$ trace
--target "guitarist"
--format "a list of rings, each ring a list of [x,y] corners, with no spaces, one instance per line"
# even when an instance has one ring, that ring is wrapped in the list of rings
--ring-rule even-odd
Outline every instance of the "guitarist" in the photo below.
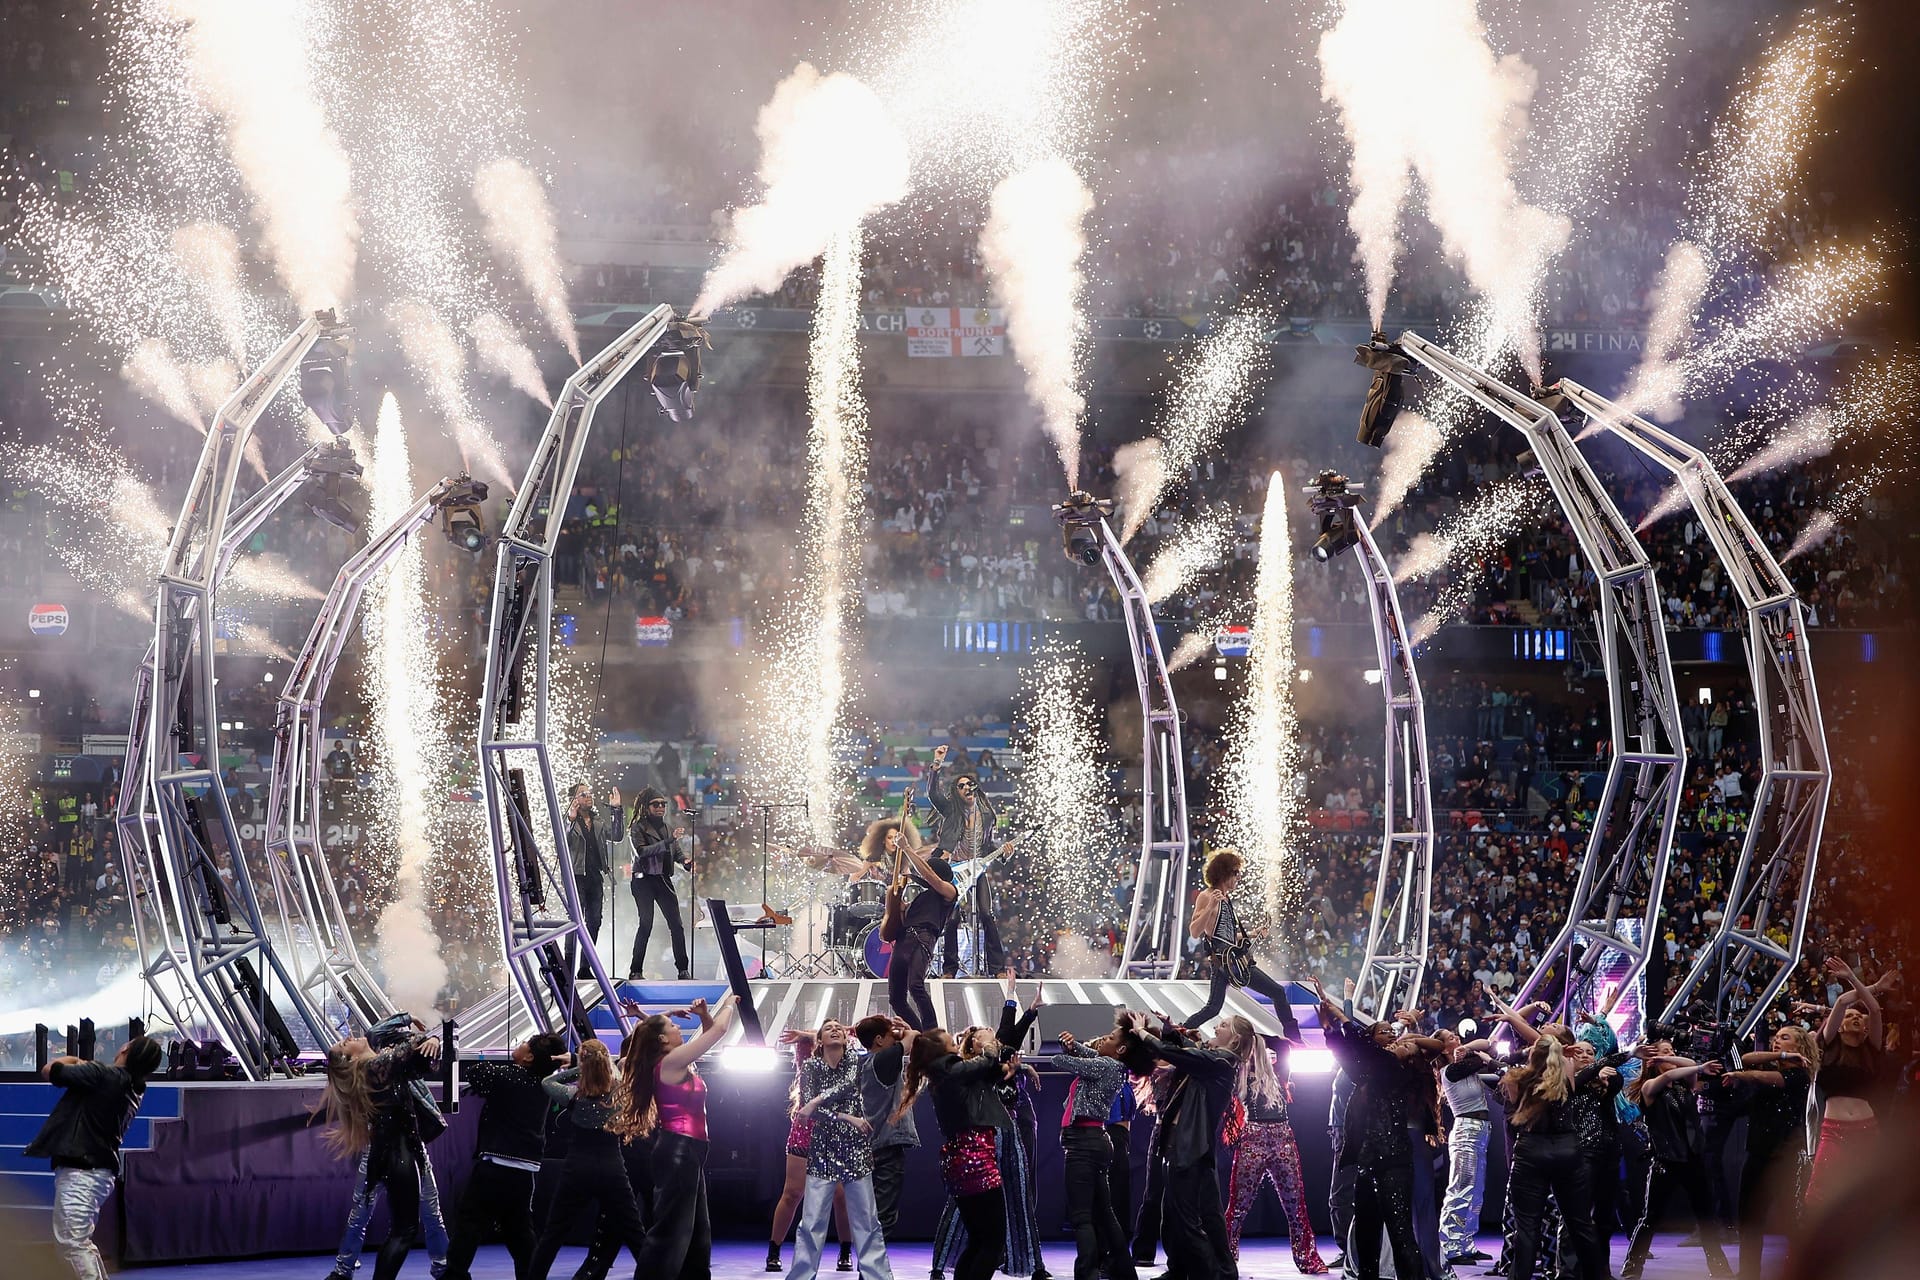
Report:
[[[896,942],[887,969],[889,999],[893,1012],[918,1033],[939,1027],[940,1015],[931,998],[926,979],[933,948],[950,919],[957,896],[953,869],[939,846],[924,851],[908,840],[895,845],[895,856],[911,867],[911,873],[927,887],[905,906],[900,936]],[[905,887],[905,869],[894,881],[894,893]]]
[[[1190,937],[1206,940],[1211,969],[1209,999],[1185,1024],[1197,1030],[1222,1011],[1229,985],[1249,987],[1271,1000],[1276,1008],[1290,1010],[1284,984],[1263,973],[1251,956],[1251,941],[1239,922],[1231,895],[1239,881],[1245,861],[1236,849],[1222,846],[1209,853],[1202,872],[1207,886],[1198,894],[1189,927]]]
[[[984,866],[997,816],[973,769],[963,766],[948,777],[944,767],[949,748],[944,744],[935,748],[928,780],[928,797],[935,811],[935,843],[957,863],[976,862]],[[968,907],[974,914],[980,930],[980,948],[987,972],[1012,978],[993,911],[993,883],[983,870],[974,883]],[[955,912],[948,923],[945,938],[945,977],[958,977],[960,913]]]

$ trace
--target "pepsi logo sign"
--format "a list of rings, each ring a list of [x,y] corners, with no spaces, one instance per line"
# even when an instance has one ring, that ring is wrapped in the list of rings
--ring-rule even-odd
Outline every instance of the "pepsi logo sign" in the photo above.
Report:
[[[58,636],[65,633],[69,624],[69,614],[65,605],[42,603],[32,606],[29,616],[29,626],[32,633],[36,635]]]

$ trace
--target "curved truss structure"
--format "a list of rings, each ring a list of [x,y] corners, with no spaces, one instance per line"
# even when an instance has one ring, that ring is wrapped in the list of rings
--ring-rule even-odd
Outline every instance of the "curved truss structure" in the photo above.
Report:
[[[1604,657],[1610,709],[1611,750],[1606,780],[1565,921],[1522,986],[1519,1000],[1531,999],[1552,983],[1550,999],[1563,1015],[1577,987],[1590,981],[1608,951],[1624,954],[1629,964],[1616,980],[1630,983],[1644,968],[1657,927],[1685,772],[1686,752],[1655,575],[1642,547],[1556,414],[1542,403],[1508,387],[1409,330],[1397,343],[1407,354],[1524,435],[1578,541],[1583,558],[1598,582],[1601,608],[1595,625]],[[1640,925],[1637,939],[1623,926],[1629,918]]]
[[[470,507],[484,497],[486,488],[463,476],[440,480],[342,566],[298,656],[278,701],[267,817],[267,861],[289,882],[278,886],[283,902],[294,902],[301,913],[302,930],[287,952],[298,961],[300,989],[325,1010],[335,1001],[363,1029],[394,1013],[392,1004],[361,959],[337,895],[320,836],[323,723],[321,712],[338,660],[353,629],[364,592],[376,576],[405,548],[407,541],[444,508]]]
[[[1747,611],[1747,661],[1755,692],[1763,768],[1720,927],[1709,946],[1702,950],[1661,1016],[1671,1021],[1704,985],[1711,987],[1718,1021],[1725,1021],[1732,974],[1745,980],[1758,991],[1737,1030],[1748,1036],[1788,979],[1802,952],[1831,781],[1831,768],[1806,634],[1804,609],[1783,570],[1733,498],[1715,466],[1700,450],[1576,383],[1563,379],[1554,387],[1589,418],[1671,473],[1688,499]],[[1784,916],[1792,919],[1788,944],[1783,947],[1766,937],[1767,928]]]
[[[1365,955],[1354,995],[1356,1005],[1385,1013],[1417,1002],[1426,969],[1431,906],[1434,828],[1423,698],[1391,572],[1357,507],[1352,514],[1358,540],[1353,550],[1366,582],[1385,712],[1382,795],[1387,798],[1373,907]]]
[[[577,1038],[585,1024],[584,1005],[573,975],[587,965],[597,997],[623,1021],[611,983],[582,916],[548,749],[550,648],[553,626],[553,554],[595,413],[619,382],[660,345],[688,326],[661,304],[567,378],[500,534],[479,722],[478,751],[496,879],[502,950],[517,991],[536,1027]],[[526,768],[515,761],[531,763],[537,792],[530,795]],[[544,803],[545,821],[536,821],[533,806]]]
[[[221,777],[215,675],[215,594],[245,535],[231,508],[239,467],[254,424],[315,343],[344,332],[329,312],[306,320],[236,391],[212,422],[159,575],[153,656],[136,692],[135,731],[145,714],[144,760],[129,760],[129,779],[143,779],[147,794],[121,808],[122,847],[130,868],[143,859],[149,864],[128,875],[130,893],[146,892],[148,921],[154,920],[157,882],[164,877],[173,930],[161,937],[163,956],[148,949],[155,939],[140,939],[150,985],[179,1025],[180,1002],[160,994],[165,984],[191,1000],[252,1080],[269,1075],[275,1063],[296,1057],[301,1047],[277,1006],[284,1001],[315,1047],[328,1043],[332,1032],[302,991],[266,932],[264,916]],[[271,483],[242,510],[261,519],[298,486]],[[279,980],[279,993],[268,991],[269,978]]]

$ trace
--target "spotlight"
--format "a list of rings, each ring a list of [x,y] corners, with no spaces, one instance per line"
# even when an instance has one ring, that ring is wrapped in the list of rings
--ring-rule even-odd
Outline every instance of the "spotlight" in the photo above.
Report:
[[[364,535],[364,520],[347,501],[343,486],[343,477],[337,474],[324,474],[311,479],[301,492],[300,499],[311,515],[358,538]]]
[[[1343,475],[1331,470],[1323,470],[1307,488],[1310,509],[1320,516],[1320,534],[1310,550],[1316,560],[1324,563],[1336,558],[1357,544],[1360,537],[1354,510],[1359,498],[1351,490],[1356,487]]]
[[[1228,673],[1227,668],[1223,665],[1216,665],[1213,669],[1215,681],[1225,681],[1228,677]]]
[[[351,391],[348,376],[349,330],[339,324],[334,312],[330,310],[316,314],[326,328],[325,334],[315,342],[301,362],[299,380],[300,397],[335,437],[345,435],[352,423]]]
[[[1355,363],[1372,370],[1373,376],[1362,410],[1357,437],[1359,443],[1377,448],[1382,446],[1402,405],[1402,379],[1412,369],[1412,360],[1402,347],[1388,341],[1384,333],[1375,331],[1370,342],[1356,347]]]
[[[780,1064],[780,1055],[775,1049],[761,1045],[743,1045],[728,1046],[718,1054],[720,1068],[730,1071],[759,1073],[763,1074],[776,1070]]]
[[[443,532],[459,548],[470,553],[477,554],[485,548],[488,542],[488,537],[477,516],[473,512],[448,513],[443,522]]]
[[[439,501],[442,532],[456,546],[470,553],[479,554],[490,542],[479,508],[488,496],[488,486],[464,474],[447,483],[445,493]]]
[[[1052,505],[1052,514],[1062,524],[1063,548],[1068,558],[1089,566],[1100,562],[1103,545],[1099,527],[1113,511],[1114,505],[1111,499],[1095,499],[1084,490],[1074,490],[1063,503]]]
[[[702,377],[701,349],[712,345],[703,324],[690,320],[675,320],[649,363],[647,379],[662,412],[673,421],[684,421],[693,417],[695,397]]]
[[[1471,1040],[1478,1028],[1477,1022],[1471,1018],[1465,1018],[1458,1025],[1456,1030],[1458,1035],[1464,1040]]]

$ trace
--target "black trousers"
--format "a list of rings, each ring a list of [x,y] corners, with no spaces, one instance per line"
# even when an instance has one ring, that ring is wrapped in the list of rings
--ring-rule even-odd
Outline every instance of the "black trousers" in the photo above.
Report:
[[[1652,1161],[1652,1155],[1644,1128],[1633,1124],[1622,1124],[1618,1131],[1621,1159],[1623,1171],[1618,1194],[1618,1213],[1621,1229],[1630,1235],[1634,1226],[1644,1214],[1646,1193]]]
[[[1133,1280],[1135,1272],[1124,1233],[1114,1209],[1108,1172],[1113,1158],[1112,1146],[1104,1127],[1071,1126],[1060,1131],[1064,1158],[1064,1185],[1068,1220],[1073,1228],[1076,1247],[1075,1280],[1093,1280],[1105,1269],[1110,1280]]]
[[[1329,1213],[1336,1246],[1344,1255],[1348,1250],[1348,1242],[1353,1219],[1359,1169],[1357,1150],[1348,1146],[1343,1125],[1329,1125],[1329,1137],[1334,1163],[1329,1192]]]
[[[575,876],[575,885],[583,920],[590,938],[597,940],[603,922],[604,892],[604,882],[601,876]],[[589,973],[588,958],[583,952],[579,961],[579,971],[582,977]]]
[[[1106,1128],[1112,1154],[1108,1170],[1109,1195],[1114,1212],[1124,1231],[1130,1230],[1134,1221],[1132,1198],[1131,1153],[1131,1127],[1125,1124],[1109,1123]]]
[[[1671,1162],[1655,1157],[1650,1168],[1642,1215],[1632,1234],[1625,1265],[1627,1271],[1637,1274],[1643,1266],[1651,1247],[1654,1225],[1674,1189],[1684,1192],[1694,1213],[1710,1269],[1723,1272],[1727,1266],[1721,1242],[1722,1234],[1712,1210],[1712,1197],[1703,1155],[1696,1155],[1683,1162]]]
[[[1396,1277],[1416,1277],[1422,1275],[1423,1263],[1413,1225],[1413,1171],[1410,1161],[1395,1161],[1383,1164],[1359,1163],[1356,1173],[1354,1207],[1347,1246],[1350,1267],[1364,1280],[1379,1280],[1379,1250],[1383,1229],[1388,1239]]]
[[[630,883],[637,910],[637,921],[632,954],[629,966],[629,977],[642,976],[648,947],[653,929],[655,907],[665,917],[677,976],[688,973],[690,964],[684,927],[680,914],[677,896],[669,876],[648,874],[635,877]]]
[[[986,908],[985,886],[983,882],[975,885],[978,907],[980,960],[985,964],[979,971],[988,976],[997,975],[1006,968],[1006,957],[996,920]],[[956,910],[948,922],[944,938],[944,974],[950,978],[957,975],[959,960],[959,941],[962,931],[961,912]],[[974,926],[970,919],[965,927],[969,932]]]
[[[1018,1191],[1004,1186],[998,1189],[955,1198],[954,1204],[967,1233],[967,1242],[953,1267],[953,1280],[991,1280],[1000,1265],[1005,1249],[1006,1225],[1006,1205],[1003,1191]]]
[[[1769,1216],[1782,1199],[1781,1192],[1789,1189],[1799,1151],[1794,1142],[1756,1145],[1750,1140],[1747,1146],[1739,1183],[1739,1272],[1743,1280],[1759,1280]]]
[[[652,1164],[656,1134],[621,1145],[621,1155],[634,1200],[643,1220],[650,1223],[654,1217]],[[605,1280],[624,1245],[624,1239],[604,1206],[597,1219],[588,1254],[575,1273],[574,1280]]]
[[[1609,1145],[1601,1149],[1582,1152],[1588,1165],[1593,1207],[1593,1220],[1596,1238],[1603,1250],[1609,1249],[1612,1237],[1619,1228],[1620,1171],[1621,1161],[1617,1147]]]
[[[424,1151],[414,1142],[401,1138],[376,1136],[370,1152],[367,1177],[369,1186],[385,1186],[391,1227],[389,1234],[377,1253],[374,1280],[395,1280],[419,1235],[420,1197],[419,1170],[416,1160],[425,1161]]]
[[[527,1280],[546,1280],[571,1225],[585,1208],[596,1207],[607,1218],[620,1241],[640,1260],[647,1234],[618,1149],[618,1139],[609,1133],[591,1135],[577,1128],[572,1136],[574,1144],[562,1168],[546,1222],[535,1248]]]
[[[1708,1191],[1713,1201],[1713,1218],[1725,1227],[1737,1221],[1737,1207],[1734,1192],[1727,1175],[1726,1151],[1738,1118],[1718,1110],[1701,1116],[1705,1146],[1704,1158]]]
[[[1185,1024],[1197,1030],[1220,1014],[1224,1006],[1227,992],[1231,985],[1223,964],[1214,961],[1211,965],[1209,997],[1205,1005],[1188,1019]],[[1256,965],[1250,963],[1245,985],[1268,998],[1278,1008],[1285,1007],[1288,1001],[1284,984],[1268,975]]]
[[[919,1033],[939,1025],[939,1014],[931,998],[927,983],[927,974],[935,935],[919,928],[907,930],[895,946],[888,964],[888,984],[889,1000],[894,1012]]]
[[[476,1160],[451,1227],[447,1266],[443,1280],[467,1280],[476,1249],[490,1230],[497,1230],[514,1262],[516,1280],[526,1280],[536,1241],[532,1210],[535,1175],[532,1171]]]
[[[1544,1223],[1549,1192],[1560,1208],[1563,1232],[1578,1259],[1585,1280],[1608,1280],[1610,1273],[1607,1255],[1601,1251],[1594,1228],[1589,1166],[1574,1134],[1522,1134],[1516,1143],[1509,1178],[1508,1196],[1514,1206],[1515,1222],[1509,1276],[1531,1278],[1545,1238]]]
[[[665,1131],[655,1138],[653,1220],[636,1263],[636,1280],[709,1280],[711,1273],[711,1233],[705,1172],[709,1142]]]
[[[1136,1262],[1150,1262],[1154,1259],[1162,1238],[1166,1168],[1165,1162],[1150,1151],[1147,1163],[1147,1176],[1142,1198],[1135,1219],[1135,1229],[1132,1246],[1132,1256]]]
[[[1439,1231],[1439,1200],[1436,1194],[1435,1159],[1446,1154],[1446,1149],[1427,1143],[1425,1132],[1416,1126],[1409,1126],[1409,1142],[1413,1153],[1412,1218],[1427,1280],[1442,1280],[1446,1269]]]
[[[873,1167],[871,1176],[876,1208],[876,1218],[884,1239],[891,1240],[896,1229],[900,1198],[905,1178],[905,1161],[908,1148],[899,1144],[873,1148]]]
[[[1166,1168],[1165,1178],[1163,1235],[1167,1253],[1168,1271],[1185,1280],[1233,1280],[1237,1273],[1221,1202],[1218,1172],[1210,1157],[1190,1166]]]

